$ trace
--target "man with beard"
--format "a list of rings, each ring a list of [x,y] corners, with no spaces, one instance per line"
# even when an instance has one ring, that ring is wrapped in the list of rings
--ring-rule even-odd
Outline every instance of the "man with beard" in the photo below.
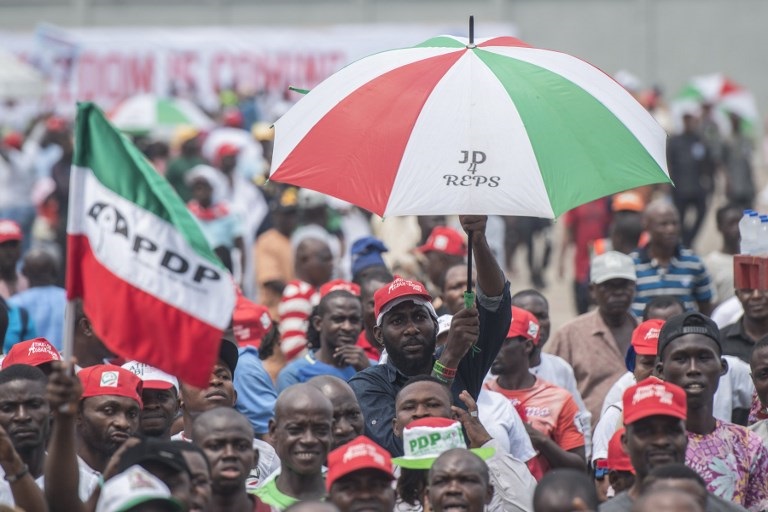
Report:
[[[140,418],[140,425],[139,432],[146,437],[156,438],[160,440],[169,441],[171,437],[171,428],[178,414],[179,410],[178,379],[158,369],[137,361],[132,361],[121,366],[135,374],[142,379],[143,384],[142,397],[143,406]]]
[[[326,492],[322,468],[328,454],[332,437],[333,407],[329,400],[317,389],[309,384],[304,383],[291,386],[281,393],[276,403],[275,414],[269,425],[269,432],[281,462],[281,471],[269,477],[255,492],[264,502],[281,510],[298,501],[315,500],[324,497]]]
[[[488,245],[485,235],[486,216],[461,216],[460,220],[465,231],[473,237],[473,249],[477,270],[477,305],[460,311],[454,315],[445,347],[436,361],[434,355],[438,329],[437,316],[430,296],[423,284],[400,278],[378,290],[375,295],[375,310],[377,322],[374,332],[377,341],[387,349],[388,363],[367,368],[348,381],[354,390],[366,420],[366,435],[394,455],[403,455],[402,443],[393,433],[392,420],[396,395],[411,376],[433,374],[451,387],[455,404],[463,404],[458,395],[465,390],[476,400],[479,394],[483,380],[503,341],[509,326],[511,313],[509,286]],[[465,356],[472,346],[471,355]]]
[[[362,348],[355,345],[362,328],[362,309],[359,297],[359,286],[341,281],[332,281],[321,287],[321,297],[316,314],[311,319],[312,325],[319,335],[320,347],[316,350],[311,351],[303,357],[294,360],[281,370],[277,380],[278,393],[293,384],[305,382],[317,375],[332,375],[347,380],[359,371],[370,366],[370,361]]]
[[[581,395],[592,416],[592,424],[596,425],[600,417],[602,403],[611,386],[626,372],[625,355],[630,343],[632,333],[637,323],[630,310],[635,291],[636,276],[634,263],[628,255],[614,251],[610,251],[593,258],[590,272],[591,292],[597,305],[596,310],[578,316],[559,329],[545,347],[546,351],[561,357],[573,367]]]
[[[741,426],[717,419],[714,415],[714,396],[719,384],[720,376],[726,373],[728,366],[723,357],[719,330],[710,318],[698,312],[689,312],[671,318],[663,325],[659,338],[657,373],[667,381],[683,388],[686,394],[688,411],[686,422],[688,437],[686,464],[700,474],[706,482],[709,491],[727,501],[739,504],[752,511],[768,510],[768,450],[758,435]]]
[[[485,462],[478,456],[466,449],[455,448],[447,451],[440,455],[434,462],[428,473],[428,501],[433,512],[440,512],[457,509],[469,512],[483,512],[491,502],[494,492],[494,488],[490,481],[489,469]]]
[[[206,411],[197,417],[192,428],[192,441],[202,448],[209,462],[211,470],[211,486],[212,492],[211,501],[207,510],[211,512],[267,512],[271,510],[269,506],[265,505],[258,497],[247,494],[245,484],[258,453],[254,451],[252,443],[254,433],[249,421],[241,414],[230,407],[220,407]]]
[[[210,375],[208,388],[197,388],[184,383],[180,383],[181,393],[181,406],[184,428],[181,432],[173,436],[171,440],[191,441],[191,433],[194,420],[201,414],[209,410],[219,407],[235,407],[237,395],[233,382],[233,377],[238,361],[238,348],[227,333],[221,342],[218,359]],[[253,448],[259,452],[257,463],[248,479],[248,488],[254,488],[267,476],[279,467],[280,463],[273,448],[269,444],[258,438],[252,438]]]
[[[26,491],[31,490],[38,493],[40,501],[44,501],[43,495],[35,485],[42,487],[43,483],[42,478],[46,454],[46,445],[50,429],[50,411],[46,397],[46,387],[47,379],[41,370],[33,366],[17,364],[0,371],[0,436],[4,441],[0,441],[0,452],[3,456],[0,463],[4,478],[0,482],[0,503],[19,506],[25,509],[33,510]],[[11,444],[9,452],[4,448]]]
[[[341,512],[365,511],[370,512],[392,512],[395,505],[395,492],[391,484],[394,479],[391,458],[388,452],[364,436],[360,436],[329,453],[327,482],[328,500],[337,506]]]
[[[333,407],[333,436],[330,449],[334,450],[345,444],[350,442],[362,434],[365,426],[363,415],[352,388],[345,381],[330,375],[323,375],[311,379],[308,383],[320,390],[323,395],[330,400]]]
[[[111,365],[96,365],[81,369],[77,375],[73,375],[71,364],[55,361],[48,381],[47,396],[54,418],[45,467],[46,495],[51,511],[73,512],[81,509],[82,503],[88,500],[96,487],[110,459],[121,445],[138,431],[141,402],[142,381],[134,374],[120,367]]]

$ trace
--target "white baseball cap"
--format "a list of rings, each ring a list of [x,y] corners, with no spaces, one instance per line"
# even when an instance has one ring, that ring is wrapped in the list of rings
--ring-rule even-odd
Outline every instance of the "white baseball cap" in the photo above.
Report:
[[[106,481],[104,485],[95,512],[126,512],[141,504],[153,501],[160,501],[170,504],[180,512],[183,508],[182,504],[172,496],[168,486],[155,476],[140,466],[135,464],[123,472]]]
[[[136,361],[131,361],[122,365],[122,368],[127,370],[138,376],[143,382],[143,389],[160,389],[165,390],[173,388],[179,393],[179,384],[177,378],[152,366]]]
[[[591,262],[590,277],[590,282],[594,284],[600,284],[612,279],[624,279],[636,282],[637,278],[633,259],[628,255],[615,251],[608,251],[593,258]]]

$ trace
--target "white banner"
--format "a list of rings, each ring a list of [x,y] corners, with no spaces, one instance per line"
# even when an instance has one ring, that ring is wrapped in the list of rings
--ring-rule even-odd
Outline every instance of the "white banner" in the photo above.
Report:
[[[73,114],[76,100],[95,101],[107,112],[128,96],[140,93],[152,93],[162,96],[174,94],[189,98],[210,109],[218,105],[220,91],[230,89],[261,94],[265,105],[273,105],[286,97],[288,86],[311,88],[344,65],[370,54],[389,49],[412,46],[439,34],[467,35],[466,24],[445,25],[435,24],[378,24],[374,25],[342,25],[306,28],[288,27],[101,28],[67,29],[46,25],[39,27],[34,34],[0,31],[0,46],[9,49],[36,67],[49,80],[45,105],[63,114]],[[484,23],[478,37],[516,35],[514,26],[507,23]]]

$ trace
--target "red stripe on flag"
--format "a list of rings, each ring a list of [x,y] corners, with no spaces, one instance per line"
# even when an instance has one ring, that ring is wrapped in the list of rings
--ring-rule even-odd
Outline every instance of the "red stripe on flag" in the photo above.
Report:
[[[218,358],[221,331],[135,287],[112,273],[95,258],[87,238],[82,235],[68,235],[67,274],[67,294],[69,299],[82,298],[84,311],[94,330],[106,346],[117,355],[129,360],[137,360],[158,368],[191,385],[203,388],[207,387],[213,367]]]
[[[476,46],[480,47],[499,46],[524,47],[527,48],[533,48],[530,44],[516,38],[507,36],[503,36],[490,39]]]
[[[347,201],[380,215],[384,214],[402,157],[415,123],[435,86],[455,62],[466,52],[464,48],[454,52],[418,61],[387,72],[356,89],[325,114],[296,146],[271,177],[273,180],[309,188]]]

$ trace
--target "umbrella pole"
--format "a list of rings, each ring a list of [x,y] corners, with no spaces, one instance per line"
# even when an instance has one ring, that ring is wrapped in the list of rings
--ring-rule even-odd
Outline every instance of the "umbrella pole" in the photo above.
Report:
[[[475,299],[475,295],[473,291],[472,275],[473,261],[473,233],[469,229],[468,233],[467,250],[468,248],[467,270],[467,288],[464,294],[464,298],[465,308],[469,309],[474,306]]]
[[[474,40],[474,16],[470,15],[469,18],[469,41],[468,48],[473,48],[475,47]]]

